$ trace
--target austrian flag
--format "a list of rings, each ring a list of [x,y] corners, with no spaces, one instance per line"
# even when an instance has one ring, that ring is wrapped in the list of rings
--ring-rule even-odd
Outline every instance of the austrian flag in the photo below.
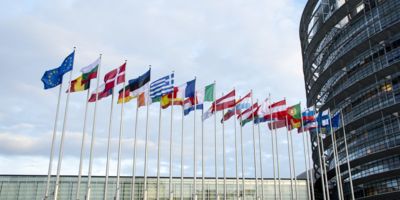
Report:
[[[232,90],[232,91],[222,97],[218,99],[212,104],[211,108],[213,113],[216,111],[221,111],[221,110],[234,107],[236,103],[235,100],[235,90]]]

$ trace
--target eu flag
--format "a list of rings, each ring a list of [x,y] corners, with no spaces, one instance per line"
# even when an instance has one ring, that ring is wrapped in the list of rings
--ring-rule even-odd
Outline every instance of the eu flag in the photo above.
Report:
[[[69,55],[67,56],[59,67],[49,70],[48,70],[43,74],[42,79],[41,79],[44,85],[44,89],[49,89],[58,86],[60,83],[61,85],[63,75],[68,72],[72,70],[74,61],[74,55],[75,51],[74,51]]]

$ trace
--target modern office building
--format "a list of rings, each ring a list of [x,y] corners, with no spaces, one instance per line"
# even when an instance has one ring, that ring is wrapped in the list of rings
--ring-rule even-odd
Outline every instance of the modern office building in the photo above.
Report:
[[[47,176],[41,175],[0,175],[0,199],[5,200],[43,200]],[[60,183],[60,187],[59,200],[70,200],[76,198],[77,180],[77,176],[61,176]],[[92,188],[91,199],[96,200],[103,199],[104,193],[105,177],[100,176],[92,177]],[[263,181],[258,180],[259,195],[261,199],[262,183],[264,186],[264,199],[274,199],[274,179],[264,179]],[[132,184],[132,177],[122,177],[120,184],[121,188],[120,199],[131,199]],[[215,199],[215,178],[206,178],[204,182],[204,195],[205,199]],[[245,179],[245,199],[256,199],[255,183],[255,179]],[[227,199],[237,199],[236,178],[229,178],[226,180],[227,194]],[[160,180],[159,198],[164,200],[169,199],[169,178],[163,177]],[[184,178],[183,185],[183,199],[192,199],[193,178]],[[156,199],[157,189],[157,178],[151,176],[148,180],[148,199]],[[143,199],[143,177],[136,177],[135,182],[134,193],[135,199]],[[281,179],[281,187],[282,199],[286,200],[290,200],[290,180],[286,179]],[[299,200],[307,200],[306,180],[300,179],[297,184],[298,190],[297,192]],[[181,178],[173,178],[172,186],[174,199],[181,199]],[[109,182],[108,199],[114,199],[116,188],[116,177],[110,177]],[[84,200],[87,186],[87,177],[83,177],[79,198]],[[223,199],[224,189],[224,179],[218,179],[218,192],[221,199]],[[200,177],[197,181],[197,191],[198,199],[202,199],[202,180]],[[54,194],[54,178],[51,185],[52,191],[49,193]],[[239,180],[239,186],[241,189],[241,180]],[[50,195],[50,200],[54,197]]]
[[[306,4],[300,23],[300,33],[303,61],[303,68],[308,106],[314,106],[321,111],[328,109],[333,113],[343,111],[345,128],[340,128],[335,132],[338,149],[338,158],[344,190],[344,199],[350,199],[349,179],[343,135],[345,130],[348,145],[349,157],[356,199],[400,199],[400,53],[400,0],[309,0]],[[331,137],[329,135],[323,141],[325,152],[330,195],[331,199],[337,199],[336,183],[335,162],[333,158]],[[315,183],[316,193],[322,198],[319,158],[315,132],[312,137]]]

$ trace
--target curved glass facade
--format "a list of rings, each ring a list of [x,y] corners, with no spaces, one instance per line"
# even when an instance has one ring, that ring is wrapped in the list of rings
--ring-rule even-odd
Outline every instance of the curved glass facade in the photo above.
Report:
[[[41,175],[0,175],[0,199],[5,200],[40,200],[44,197],[47,176]],[[58,197],[61,200],[67,200],[76,199],[77,184],[78,176],[61,176],[60,183],[60,191]],[[105,176],[94,176],[92,180],[92,186],[91,199],[97,200],[104,199]],[[121,188],[120,199],[127,200],[131,200],[132,181],[132,177],[121,177]],[[206,178],[204,182],[204,199],[216,199],[215,178]],[[160,182],[159,199],[164,200],[170,199],[169,192],[169,178],[161,177]],[[188,200],[192,199],[193,183],[193,178],[184,178],[183,185],[183,199]],[[274,180],[268,179],[263,179],[264,189],[264,199],[274,199]],[[136,177],[135,182],[134,199],[144,199],[144,189],[143,191],[144,182],[143,177]],[[246,199],[256,199],[255,183],[254,179],[245,179]],[[237,199],[236,194],[236,179],[232,178],[226,179],[227,195],[227,199]],[[148,177],[148,199],[156,199],[157,189],[157,178],[153,177]],[[302,179],[297,181],[298,189],[298,199],[303,200],[310,199],[307,197],[306,180]],[[172,180],[172,186],[173,190],[172,199],[181,199],[181,181],[179,177]],[[281,191],[283,200],[290,200],[290,180],[281,180]],[[115,199],[116,183],[116,177],[109,178],[109,183],[107,199]],[[82,177],[82,183],[80,191],[79,199],[85,199],[85,194],[87,187],[87,177]],[[198,199],[202,199],[202,179],[197,179],[197,188]],[[218,179],[219,188],[218,192],[219,199],[223,199],[223,179]],[[54,199],[54,187],[55,177],[52,178],[51,184],[50,199]],[[258,185],[260,190],[262,189],[260,178]]]
[[[300,27],[300,36],[303,60],[303,68],[308,106],[315,106],[320,110],[330,109],[332,113],[340,110],[343,112],[354,190],[356,198],[365,199],[374,199],[378,197],[384,199],[391,199],[392,195],[400,192],[400,101],[400,0],[309,0],[303,12]],[[338,161],[340,166],[345,198],[350,199],[349,181],[343,135],[343,128],[336,130],[336,140],[338,151]],[[336,182],[335,163],[333,156],[331,137],[325,137],[324,142],[330,197],[336,199]],[[312,138],[316,193],[322,194],[318,150],[315,133]]]

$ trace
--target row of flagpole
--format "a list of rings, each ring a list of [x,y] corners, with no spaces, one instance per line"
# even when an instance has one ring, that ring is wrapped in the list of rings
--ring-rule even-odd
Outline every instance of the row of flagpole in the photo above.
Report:
[[[275,128],[272,122],[271,135],[271,143],[273,158],[274,190],[274,195],[276,199],[282,199],[280,170],[279,163],[276,126]],[[57,173],[54,194],[54,199],[58,198],[60,176],[63,154],[63,147],[68,114],[69,96],[71,92],[72,80],[72,73],[73,57],[71,63],[66,63],[71,65],[69,80],[69,87],[66,101],[57,168]],[[99,99],[99,80],[101,56],[100,54],[96,77],[97,83],[91,139],[88,176],[88,184],[86,194],[86,199],[90,199],[93,156],[93,149],[95,142],[95,129],[97,102]],[[293,144],[291,132],[288,127],[289,123],[286,115],[286,123],[287,135],[290,178],[291,185],[290,189],[291,193],[291,199],[297,199],[298,192],[293,151]],[[322,138],[320,142],[319,125],[317,128],[317,134],[318,152],[322,147],[322,152],[319,152],[321,171],[322,187],[324,195],[324,199],[329,199],[329,191],[327,175],[327,171],[325,164],[324,148]],[[49,188],[52,169],[52,163],[54,152],[54,146],[56,135],[61,95],[62,81],[59,84],[59,91],[53,135],[51,146],[49,167],[45,193],[45,200],[49,195]],[[343,188],[340,170],[338,166],[338,154],[336,140],[333,129],[331,116],[329,115],[331,137],[336,174],[339,199],[344,199],[343,192]],[[123,114],[125,101],[122,100],[119,133],[117,175],[117,185],[115,198],[119,200],[120,190],[120,173],[123,127]],[[148,131],[149,121],[149,97],[147,97],[146,116],[144,175],[144,198],[147,199],[148,191],[147,185],[148,151],[148,142],[149,136]],[[311,173],[308,173],[308,165],[311,161],[307,136],[308,135],[304,134],[303,141],[305,161],[305,165],[307,172],[307,185],[309,197],[314,198],[313,177]],[[104,199],[107,198],[109,171],[110,148],[114,90],[112,90],[107,149],[106,174],[105,178]],[[85,109],[80,158],[78,180],[78,185],[76,197],[78,200],[81,182],[84,144],[85,137],[88,102],[85,102]],[[196,96],[194,102],[194,125],[193,129],[194,149],[194,157],[193,162],[194,166],[194,189],[193,198],[197,200],[197,189],[196,185],[197,171],[196,148],[196,111],[197,101]],[[252,120],[254,170],[256,193],[256,197],[259,198],[257,168],[255,127],[254,126],[255,114],[251,110]],[[170,148],[170,169],[169,192],[170,198],[174,196],[172,186],[172,141],[173,131],[172,127],[173,117],[174,96],[171,100]],[[137,131],[137,123],[139,108],[137,104],[134,129],[133,160],[132,183],[135,183],[136,165]],[[227,199],[226,176],[225,133],[224,120],[222,120],[223,156],[224,199]],[[214,113],[215,155],[215,169],[216,199],[219,199],[218,186],[217,144],[216,113]],[[157,175],[157,200],[159,197],[160,146],[161,128],[161,102],[160,104],[158,142]],[[242,178],[242,198],[245,198],[245,187],[243,141],[242,123],[240,126],[241,144]],[[236,194],[240,199],[238,177],[238,163],[236,124],[236,117],[234,122],[235,130],[235,152],[236,174]],[[202,142],[202,196],[204,199],[204,141],[203,124],[204,119],[202,119],[201,132]],[[262,169],[262,153],[260,131],[260,123],[258,123],[261,183],[262,187],[261,197],[263,198],[264,194]],[[183,124],[184,116],[182,111],[182,128],[181,161],[181,198],[183,198]],[[346,153],[346,158],[348,169],[350,169],[345,129],[344,130],[343,113],[340,111],[342,119],[343,135]],[[113,80],[115,85],[119,84],[119,70],[116,76]],[[351,175],[351,171],[348,170],[350,179],[350,187],[354,197]],[[132,184],[131,198],[134,199],[135,184]],[[217,111],[217,104],[214,102],[211,108]],[[125,76],[123,79],[123,92],[125,95]],[[251,90],[251,107],[253,107],[253,96]],[[225,106],[221,109],[223,117],[225,114]],[[233,109],[236,116],[236,104]],[[276,184],[276,173],[278,177],[278,184]],[[240,122],[243,122],[242,116],[240,114]],[[215,90],[213,94],[215,102]],[[294,189],[293,186],[293,175],[294,177]],[[268,101],[272,102],[269,96]],[[272,110],[270,113],[272,120]],[[89,97],[89,89],[87,95]],[[204,113],[202,110],[202,117]]]

